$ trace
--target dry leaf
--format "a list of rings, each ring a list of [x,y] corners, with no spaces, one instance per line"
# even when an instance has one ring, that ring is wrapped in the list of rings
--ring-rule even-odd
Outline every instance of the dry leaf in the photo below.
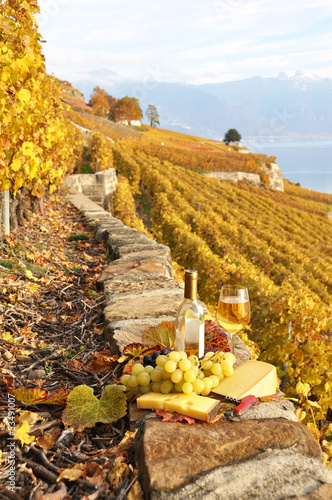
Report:
[[[142,332],[143,343],[149,345],[159,345],[163,348],[172,347],[170,348],[175,349],[175,337],[176,335],[174,322],[166,321],[162,321],[159,325],[155,327],[151,327],[146,330]]]
[[[28,422],[32,427],[38,420],[42,420],[42,417],[37,413],[25,410],[21,412],[18,420],[22,423],[23,422]]]
[[[44,434],[43,436],[36,438],[36,444],[40,447],[44,449],[45,451],[49,451],[54,445],[56,441],[60,436],[62,431],[60,430],[62,429],[57,429],[52,433]]]
[[[21,424],[15,427],[14,435],[14,439],[19,439],[21,443],[22,447],[25,444],[29,444],[35,441],[35,437],[29,435],[30,429],[29,423],[25,421]]]
[[[68,396],[67,401],[67,406],[62,415],[63,424],[74,426],[78,431],[82,431],[87,427],[93,427],[97,422],[108,423],[117,421],[127,413],[126,404],[126,397],[125,395],[126,387],[122,385],[109,385],[105,387],[105,391],[103,395],[99,400],[94,396],[92,388],[85,385],[75,386]]]
[[[83,473],[85,465],[81,463],[77,464],[75,464],[73,468],[69,469],[59,469],[60,473],[59,477],[57,478],[57,482],[62,481],[60,480],[66,479],[70,481],[74,481],[76,480],[83,475]]]

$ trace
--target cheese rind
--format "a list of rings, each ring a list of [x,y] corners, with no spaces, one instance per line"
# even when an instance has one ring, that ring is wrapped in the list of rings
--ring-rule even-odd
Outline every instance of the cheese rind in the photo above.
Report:
[[[159,393],[149,392],[137,398],[137,407],[143,409],[164,409],[171,412],[176,412],[180,414],[208,422],[212,418],[218,413],[220,407],[220,403],[218,400],[194,394],[187,395],[182,393],[163,394]]]
[[[240,400],[249,395],[253,395],[257,397],[262,397],[275,394],[277,387],[277,379],[276,368],[271,364],[259,361],[251,360],[245,362],[235,369],[234,373],[232,376],[224,378],[217,387],[211,389],[212,392],[230,398]]]

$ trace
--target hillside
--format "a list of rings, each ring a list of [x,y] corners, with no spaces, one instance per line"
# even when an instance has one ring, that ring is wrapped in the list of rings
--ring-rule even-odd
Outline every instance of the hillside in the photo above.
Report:
[[[223,168],[238,170],[259,171],[261,163],[268,160],[266,155],[243,154],[220,142],[145,126],[139,131],[128,128],[126,134],[105,119],[101,121],[81,111],[74,113],[75,121],[79,118],[88,128],[91,118],[94,126],[104,133],[112,129],[113,147],[113,164],[119,176],[118,194],[114,202],[115,216],[124,220],[126,224],[142,230],[142,221],[138,221],[135,210],[156,240],[170,247],[175,265],[181,276],[185,267],[199,270],[199,297],[215,312],[221,285],[225,283],[241,283],[249,288],[252,310],[251,326],[241,336],[261,359],[275,364],[289,396],[297,398],[306,411],[301,418],[319,435],[315,422],[320,422],[322,436],[326,434],[332,403],[332,222],[327,216],[327,212],[332,211],[332,196],[302,188],[285,180],[285,192],[217,180],[203,176],[201,172]],[[312,418],[312,402],[316,402],[314,422]],[[307,393],[301,393],[302,384],[307,384]],[[288,366],[286,379],[285,365],[286,361]]]

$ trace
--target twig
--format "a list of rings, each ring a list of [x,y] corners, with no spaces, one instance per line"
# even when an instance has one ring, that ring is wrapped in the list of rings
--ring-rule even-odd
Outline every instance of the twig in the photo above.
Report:
[[[43,479],[53,484],[55,484],[57,481],[58,476],[54,473],[48,470],[43,466],[36,463],[29,459],[25,459],[25,461],[28,467],[32,468],[32,469],[36,474],[37,475]]]
[[[14,492],[5,488],[1,488],[0,490],[0,494],[2,494],[7,498],[11,500],[23,500],[23,498],[21,496]]]
[[[30,448],[33,453],[40,459],[41,463],[51,471],[57,473],[58,469],[55,465],[50,462],[49,461],[43,451],[37,448],[33,445]]]

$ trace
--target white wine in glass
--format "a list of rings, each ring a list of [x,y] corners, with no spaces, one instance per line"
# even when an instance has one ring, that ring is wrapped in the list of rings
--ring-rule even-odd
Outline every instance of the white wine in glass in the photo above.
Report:
[[[218,304],[217,315],[217,319],[225,330],[230,333],[231,341],[231,352],[234,353],[234,333],[237,333],[243,329],[250,321],[250,307],[249,296],[247,288],[245,287],[234,285],[224,285],[221,289]]]

